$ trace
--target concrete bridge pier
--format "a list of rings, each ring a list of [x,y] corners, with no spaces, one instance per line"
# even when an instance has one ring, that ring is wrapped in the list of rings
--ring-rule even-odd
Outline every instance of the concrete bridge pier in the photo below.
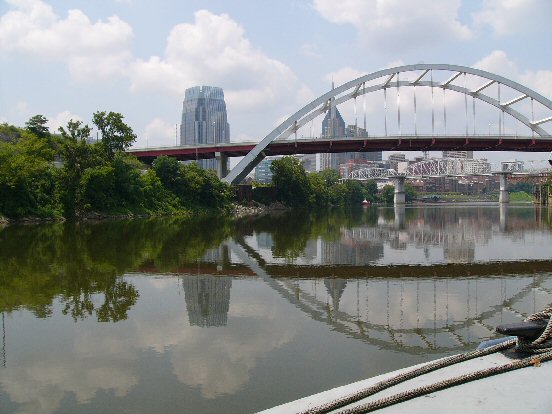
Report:
[[[221,179],[228,175],[228,157],[225,153],[219,152],[215,152],[215,157],[217,161],[217,176]]]
[[[396,177],[392,177],[395,183],[394,200],[394,204],[397,205],[404,205],[405,203],[405,177],[403,176],[394,176]]]
[[[509,174],[510,173],[498,173],[500,178],[499,200],[500,205],[501,204],[505,203],[509,203],[508,183],[507,178]]]

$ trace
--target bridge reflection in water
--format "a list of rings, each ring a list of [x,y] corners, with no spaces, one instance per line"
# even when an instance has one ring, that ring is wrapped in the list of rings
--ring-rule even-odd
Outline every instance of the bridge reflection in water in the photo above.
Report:
[[[340,238],[331,240],[315,237],[307,241],[302,254],[291,261],[274,255],[275,235],[265,230],[258,232],[248,230],[207,253],[195,266],[180,271],[190,325],[204,327],[227,326],[233,279],[257,276],[288,302],[312,319],[326,324],[330,329],[385,349],[415,354],[439,354],[471,349],[481,341],[495,336],[494,329],[498,324],[519,321],[528,315],[552,303],[552,261],[548,250],[552,239],[548,221],[547,210],[502,206],[490,208],[420,209],[410,212],[400,208],[380,210],[373,224],[344,226],[339,230]]]
[[[515,213],[508,217],[510,207],[460,210],[445,215],[456,219],[445,220],[439,211],[426,210],[420,215],[405,215],[405,211],[392,211],[392,217],[380,214],[376,225],[341,227],[339,240],[327,241],[317,238],[308,241],[302,257],[296,262],[309,261],[317,265],[298,264],[268,256],[274,241],[270,233],[260,232],[229,240],[206,255],[198,266],[198,275],[183,275],[183,284],[190,323],[201,327],[226,325],[232,280],[227,273],[230,269],[243,277],[258,276],[279,295],[310,318],[328,325],[330,329],[385,349],[415,354],[439,354],[471,349],[481,341],[495,336],[494,329],[498,324],[519,321],[528,315],[552,303],[552,265],[547,248],[552,237],[549,229],[544,228],[540,209],[531,218]],[[532,261],[522,261],[528,250],[510,256],[510,261],[492,255],[494,250],[488,250],[486,259],[478,258],[476,252],[496,243],[508,255],[520,242],[536,252]],[[415,266],[400,261],[400,254],[406,249],[418,249],[428,260]],[[430,256],[436,253],[430,249],[440,249],[442,254],[435,262]],[[516,231],[509,231],[509,221],[515,224]],[[542,249],[531,248],[531,242]]]

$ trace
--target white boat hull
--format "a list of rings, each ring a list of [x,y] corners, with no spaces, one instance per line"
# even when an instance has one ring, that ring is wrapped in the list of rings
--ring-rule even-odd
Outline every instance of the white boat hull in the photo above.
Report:
[[[384,414],[395,413],[423,414],[432,413],[462,414],[473,413],[552,413],[552,361],[485,378],[412,399],[377,411]],[[431,384],[474,371],[506,364],[513,361],[498,352],[484,357],[474,359],[435,371],[397,385],[348,407],[362,404],[418,387]],[[410,367],[405,369],[396,371],[336,388],[275,407],[261,412],[263,414],[283,414],[298,413],[355,392],[414,368]]]

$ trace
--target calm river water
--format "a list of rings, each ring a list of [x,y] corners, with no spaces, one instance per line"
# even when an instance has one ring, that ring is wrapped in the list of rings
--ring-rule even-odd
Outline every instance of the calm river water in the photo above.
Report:
[[[0,304],[2,331],[0,363],[0,413],[249,413],[347,383],[439,357],[472,349],[481,341],[495,336],[496,324],[516,321],[552,303],[552,209],[495,205],[449,206],[374,208],[319,214],[286,214],[238,220],[213,219],[190,222],[173,219],[141,220],[92,224],[49,224],[0,228]]]

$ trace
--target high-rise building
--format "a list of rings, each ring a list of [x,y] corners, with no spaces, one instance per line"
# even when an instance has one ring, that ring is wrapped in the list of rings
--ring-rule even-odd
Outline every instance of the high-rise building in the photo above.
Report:
[[[327,111],[322,123],[322,138],[344,138],[346,134],[345,127],[345,123],[337,107],[333,105],[333,99],[329,110]],[[328,169],[338,169],[340,164],[346,160],[344,154],[323,153],[320,158],[321,166],[321,170]]]
[[[322,138],[331,138],[364,137],[368,136],[366,128],[361,128],[356,125],[346,125],[339,111],[335,105],[333,99],[331,100],[330,107],[325,116],[322,123]],[[339,153],[321,154],[320,161],[320,170],[329,169],[339,170],[340,166],[350,160],[375,161],[382,161],[382,151],[377,152],[351,152]]]
[[[230,142],[230,128],[227,117],[226,105],[224,99],[224,94],[222,88],[209,86],[196,86],[191,88],[186,89],[183,104],[182,119],[180,133],[180,145],[192,145],[205,144],[226,143]],[[200,160],[199,163],[203,168],[216,169],[217,167],[216,160]]]

